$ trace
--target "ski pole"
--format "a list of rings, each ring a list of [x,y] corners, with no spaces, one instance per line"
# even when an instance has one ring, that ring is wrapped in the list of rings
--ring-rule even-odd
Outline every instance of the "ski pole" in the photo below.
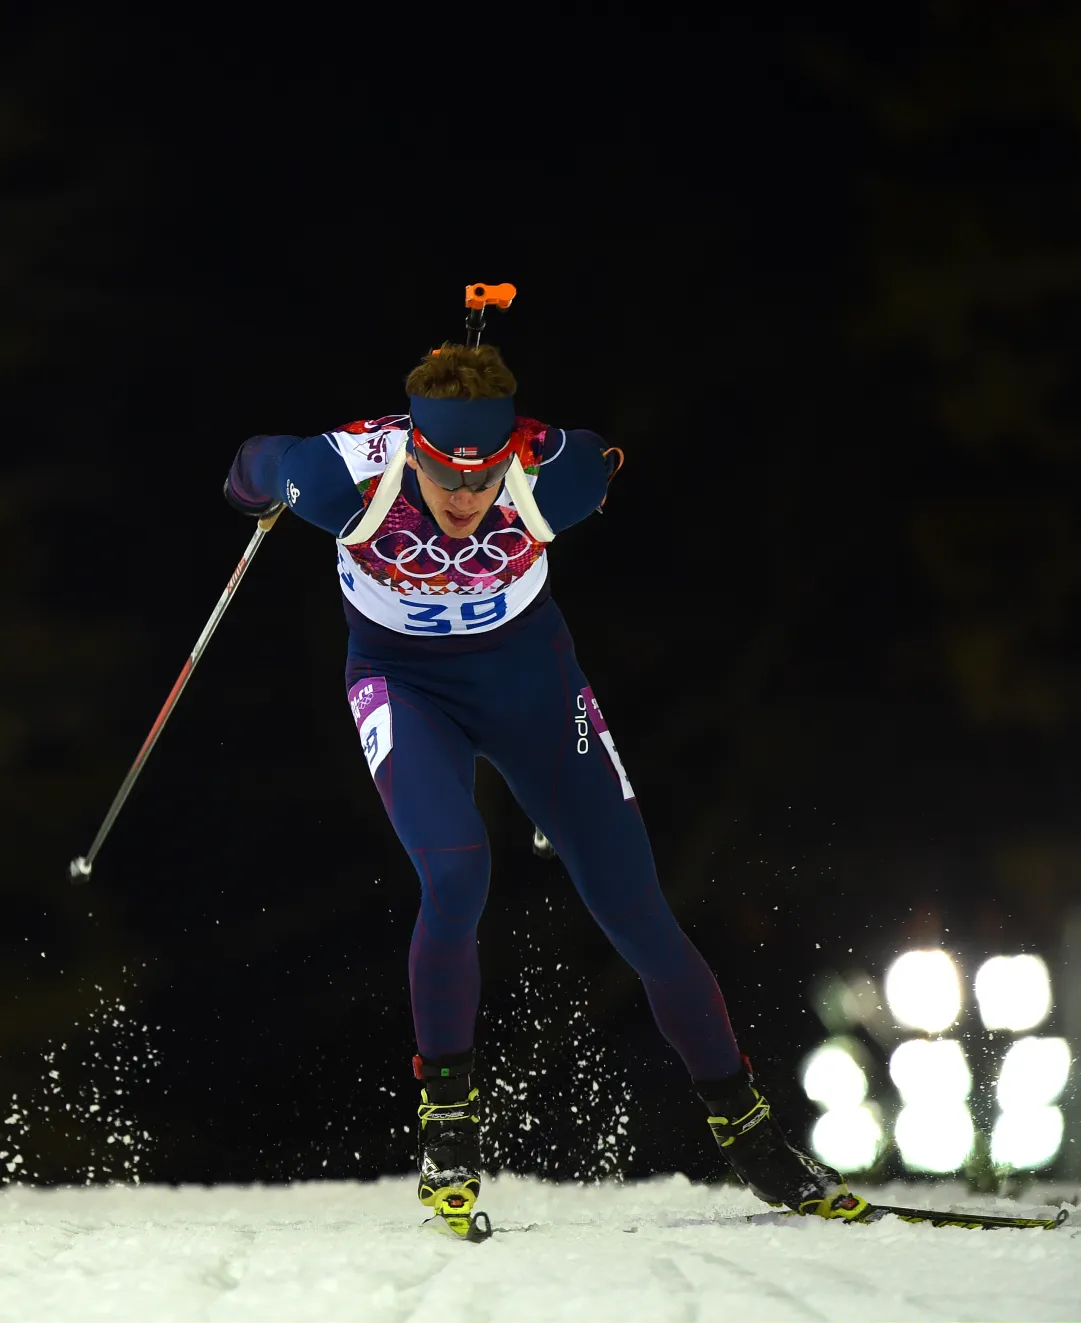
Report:
[[[73,859],[69,865],[69,875],[73,884],[88,883],[95,859],[121,810],[207,645],[267,532],[271,529],[283,510],[279,510],[258,521],[258,527],[216,605],[116,795],[87,854]]]

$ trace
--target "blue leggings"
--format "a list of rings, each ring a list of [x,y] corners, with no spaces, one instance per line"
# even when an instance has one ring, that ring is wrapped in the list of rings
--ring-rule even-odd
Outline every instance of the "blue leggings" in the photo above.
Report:
[[[489,889],[490,856],[486,829],[473,800],[475,758],[483,755],[498,769],[521,807],[552,843],[587,908],[614,946],[640,977],[657,1025],[696,1080],[715,1080],[737,1071],[740,1056],[717,981],[695,946],[682,931],[661,891],[647,832],[558,608],[550,600],[500,638],[488,634],[482,651],[441,650],[436,639],[421,652],[352,636],[346,674],[347,690],[383,805],[420,878],[421,903],[408,957],[412,1008],[419,1054],[428,1059],[470,1050],[481,991],[476,931]]]

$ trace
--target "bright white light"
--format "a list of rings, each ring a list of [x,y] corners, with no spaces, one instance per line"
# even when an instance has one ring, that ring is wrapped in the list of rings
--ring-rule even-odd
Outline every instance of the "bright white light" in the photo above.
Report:
[[[1052,1004],[1051,983],[1047,965],[1040,957],[1032,955],[995,956],[985,962],[976,974],[975,991],[983,1023],[989,1029],[1003,1029],[1018,1032],[1034,1028],[1047,1018]]]
[[[1018,1169],[1030,1169],[1046,1165],[1053,1160],[1061,1146],[1064,1124],[1062,1112],[1056,1106],[1031,1106],[1027,1107],[1011,1107],[1000,1115],[994,1126],[991,1143],[991,1156],[994,1163],[1005,1164]]]
[[[866,1170],[873,1165],[882,1143],[882,1129],[868,1106],[857,1106],[828,1111],[818,1119],[812,1133],[811,1144],[814,1151],[821,1160],[845,1172]]]
[[[997,1099],[1002,1108],[1008,1110],[1018,1107],[1029,1108],[1053,1103],[1064,1090],[1069,1074],[1071,1055],[1067,1041],[1062,1038],[1028,1036],[1013,1043],[1006,1054],[1001,1067],[997,1087]]]
[[[839,1040],[831,1040],[821,1045],[809,1054],[803,1065],[802,1082],[807,1096],[831,1110],[857,1109],[867,1095],[868,1084],[864,1071]]]
[[[972,1121],[966,1103],[952,1101],[937,1103],[921,1103],[903,1108],[896,1119],[895,1138],[906,1166],[912,1170],[946,1173],[954,1171],[962,1166],[972,1147],[974,1134]]]
[[[891,1011],[899,1024],[931,1033],[941,1032],[954,1023],[961,1009],[961,987],[956,968],[950,956],[943,950],[909,951],[894,961],[887,974],[885,984],[886,997]]]
[[[950,1104],[961,1102],[971,1093],[972,1077],[961,1043],[956,1040],[944,1039],[930,1041],[921,1039],[906,1041],[897,1047],[890,1058],[890,1074],[905,1103],[915,1105],[933,1104],[940,1101]]]

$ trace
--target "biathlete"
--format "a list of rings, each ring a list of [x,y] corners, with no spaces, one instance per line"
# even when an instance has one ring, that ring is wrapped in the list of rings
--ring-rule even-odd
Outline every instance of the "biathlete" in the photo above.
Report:
[[[515,413],[515,378],[493,346],[445,344],[425,357],[407,377],[408,412],[370,419],[306,438],[284,435],[252,437],[242,445],[226,480],[226,499],[244,513],[265,518],[282,506],[333,535],[349,633],[345,688],[367,763],[388,816],[420,879],[421,900],[408,958],[417,1052],[412,1064],[419,1083],[419,1200],[452,1231],[471,1236],[481,1180],[481,1104],[474,1063],[474,1032],[480,994],[477,929],[489,888],[489,844],[473,795],[475,758],[484,756],[499,770],[521,807],[556,850],[589,912],[640,978],[659,1030],[682,1058],[724,1158],[761,1198],[807,1214],[854,1219],[865,1206],[838,1174],[785,1137],[739,1052],[717,979],[677,922],[662,893],[638,803],[560,611],[550,595],[546,547],[554,536],[599,509],[621,456],[588,430],[558,428]]]

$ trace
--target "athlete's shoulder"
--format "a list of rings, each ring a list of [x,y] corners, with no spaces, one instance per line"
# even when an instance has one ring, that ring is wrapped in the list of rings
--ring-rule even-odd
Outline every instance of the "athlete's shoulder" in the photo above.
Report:
[[[331,443],[343,453],[360,454],[373,459],[380,457],[397,442],[408,437],[410,423],[409,414],[393,414],[353,421],[332,429],[324,434]]]
[[[346,464],[355,482],[360,482],[379,475],[409,437],[409,415],[395,414],[355,421],[333,429],[324,434],[332,447]]]
[[[605,460],[604,441],[598,434],[585,429],[569,429],[547,426],[540,443],[539,455],[531,472],[536,475],[535,497],[549,525],[556,533],[579,522],[600,506],[604,499],[608,476]]]
[[[332,434],[342,433],[357,436],[370,435],[389,430],[408,430],[409,414],[392,414],[373,418],[362,419],[345,424],[332,430]]]
[[[515,418],[515,430],[514,435],[518,456],[523,467],[528,474],[535,474],[548,457],[560,445],[560,430],[547,423],[531,417],[519,416]]]
[[[596,433],[584,428],[564,428],[529,417],[518,417],[516,421],[516,433],[521,437],[523,448],[531,447],[536,451],[540,463],[548,464],[561,456],[569,448],[583,447],[603,451],[606,442]]]

